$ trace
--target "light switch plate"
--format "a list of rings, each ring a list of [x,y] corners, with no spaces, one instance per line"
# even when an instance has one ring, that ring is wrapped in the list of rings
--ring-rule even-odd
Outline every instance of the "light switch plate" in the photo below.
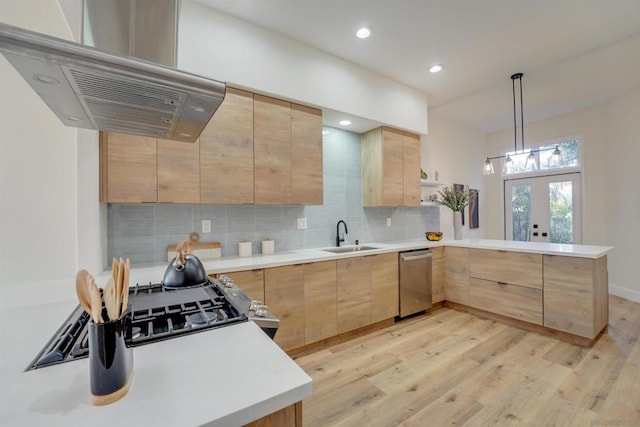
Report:
[[[386,221],[387,227],[391,227],[392,223],[391,225],[391,218],[387,218]]]
[[[202,220],[202,233],[210,233],[211,231],[211,220]]]

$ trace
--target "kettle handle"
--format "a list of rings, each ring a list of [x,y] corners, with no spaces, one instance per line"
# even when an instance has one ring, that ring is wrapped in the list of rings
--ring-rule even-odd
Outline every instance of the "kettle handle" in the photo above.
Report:
[[[191,245],[191,239],[186,239],[179,242],[176,247],[176,256],[173,265],[176,269],[176,270],[180,271],[184,269],[185,261],[185,253],[184,248],[187,247],[186,254],[192,254]]]

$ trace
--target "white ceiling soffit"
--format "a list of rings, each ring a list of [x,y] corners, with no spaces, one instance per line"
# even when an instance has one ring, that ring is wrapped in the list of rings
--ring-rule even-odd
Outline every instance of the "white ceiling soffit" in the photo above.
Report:
[[[401,2],[380,0],[334,0],[312,1],[288,0],[196,0],[210,7],[283,34],[367,68],[379,74],[421,90],[428,94],[430,109],[447,118],[484,131],[490,131],[508,127],[512,122],[511,73],[524,72],[523,82],[525,122],[604,103],[640,85],[640,0],[482,0],[405,0]],[[360,25],[371,26],[374,34],[367,40],[356,39],[353,34]],[[445,71],[431,75],[426,69],[435,62],[445,64]]]

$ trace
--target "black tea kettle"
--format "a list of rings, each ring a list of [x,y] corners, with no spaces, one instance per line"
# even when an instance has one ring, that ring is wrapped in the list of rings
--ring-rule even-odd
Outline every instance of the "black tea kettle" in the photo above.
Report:
[[[166,269],[163,280],[163,286],[170,289],[193,287],[205,285],[208,283],[208,277],[205,269],[201,262],[196,256],[192,254],[191,245],[191,239],[180,241],[176,248],[176,255]],[[185,254],[185,245],[187,249]]]

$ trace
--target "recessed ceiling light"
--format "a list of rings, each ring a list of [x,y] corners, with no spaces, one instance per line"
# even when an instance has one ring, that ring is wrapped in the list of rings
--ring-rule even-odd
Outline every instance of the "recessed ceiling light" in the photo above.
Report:
[[[437,64],[430,67],[429,70],[432,73],[437,73],[443,70],[443,65],[439,64]]]
[[[351,124],[351,121],[349,120],[341,120],[339,123],[340,125],[347,126]]]
[[[369,37],[371,35],[372,31],[370,28],[366,27],[362,27],[356,31],[356,36],[361,39],[365,39]]]

